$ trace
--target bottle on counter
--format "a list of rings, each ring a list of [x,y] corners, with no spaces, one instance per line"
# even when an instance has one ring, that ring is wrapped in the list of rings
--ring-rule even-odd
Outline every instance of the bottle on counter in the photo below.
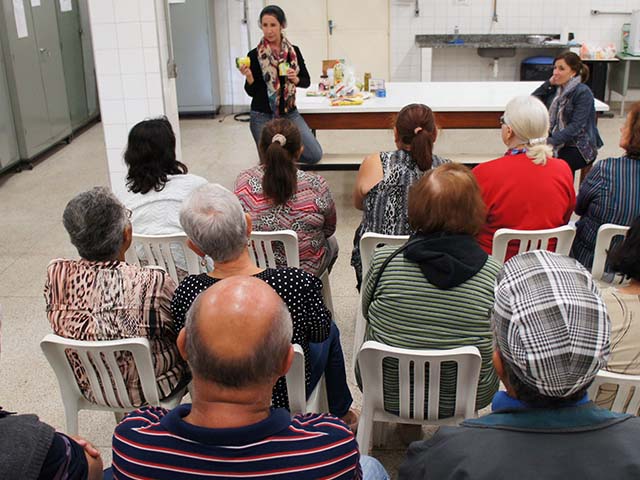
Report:
[[[364,75],[363,90],[365,91],[369,91],[369,85],[371,77],[371,73],[369,72],[365,72]]]
[[[334,72],[334,68],[328,68],[327,71],[327,76],[328,84],[329,88],[333,87],[335,84]]]
[[[337,85],[342,83],[344,79],[344,65],[340,62],[339,62],[334,65],[333,71],[334,69],[334,84]]]
[[[318,90],[321,91],[328,91],[330,88],[329,79],[328,75],[321,75],[319,84],[318,85]]]

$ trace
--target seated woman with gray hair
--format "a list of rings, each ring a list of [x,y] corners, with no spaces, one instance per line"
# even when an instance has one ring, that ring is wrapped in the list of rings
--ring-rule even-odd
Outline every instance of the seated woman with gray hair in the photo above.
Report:
[[[573,211],[575,200],[572,171],[566,162],[552,157],[552,147],[546,143],[549,129],[549,116],[545,105],[535,97],[529,96],[514,97],[507,105],[501,120],[501,139],[508,149],[503,157],[479,165],[472,170],[480,186],[487,211],[486,221],[477,237],[479,244],[487,253],[491,254],[494,234],[500,228],[531,230],[555,228],[567,224]],[[519,245],[511,244],[507,251],[507,259],[517,253]]]
[[[124,254],[131,242],[132,228],[129,218],[131,213],[106,187],[96,187],[73,197],[63,212],[63,224],[81,258],[77,260],[57,259],[50,262],[44,291],[47,315],[54,333],[60,336],[77,340],[92,341],[142,337],[149,339],[158,389],[163,399],[184,386],[190,381],[190,373],[176,346],[177,333],[170,313],[170,302],[176,285],[167,274],[161,270],[129,265],[124,262]],[[146,403],[138,374],[129,353],[121,353],[118,358],[131,402],[135,405],[142,405]],[[85,373],[74,354],[68,354],[82,394],[91,402],[94,398]]]
[[[201,257],[208,255],[213,259],[215,266],[212,272],[188,276],[178,286],[171,304],[172,313],[178,330],[184,326],[186,313],[198,295],[221,279],[237,275],[251,275],[263,280],[277,292],[286,304],[292,317],[293,327],[292,343],[300,344],[305,354],[305,362],[307,394],[311,393],[323,374],[325,375],[330,412],[351,426],[357,424],[357,414],[350,409],[352,398],[347,384],[343,356],[339,338],[339,332],[322,298],[322,282],[315,276],[297,268],[262,269],[256,266],[249,255],[248,241],[251,230],[251,216],[243,212],[240,202],[232,192],[217,184],[209,184],[195,189],[183,204],[180,214],[180,222],[188,237],[188,246]],[[273,387],[272,406],[289,408],[286,381],[282,376]],[[310,348],[310,342],[321,343],[319,348]]]

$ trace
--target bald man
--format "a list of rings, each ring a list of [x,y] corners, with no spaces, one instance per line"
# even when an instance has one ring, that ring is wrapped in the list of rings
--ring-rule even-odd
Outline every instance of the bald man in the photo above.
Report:
[[[113,439],[113,467],[116,478],[192,479],[212,475],[221,477],[318,478],[362,479],[358,448],[352,433],[342,421],[330,415],[310,415],[290,417],[288,410],[270,408],[272,389],[278,378],[286,374],[293,360],[292,324],[289,312],[277,293],[266,283],[254,277],[234,276],[220,281],[200,294],[189,310],[186,323],[177,340],[179,350],[190,366],[193,375],[192,404],[184,404],[170,411],[156,407],[145,407],[129,415],[116,429]],[[385,478],[382,474],[371,478]]]

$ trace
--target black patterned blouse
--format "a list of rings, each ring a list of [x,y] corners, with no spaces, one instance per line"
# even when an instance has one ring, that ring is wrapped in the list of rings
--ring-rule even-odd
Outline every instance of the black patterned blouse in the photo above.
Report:
[[[286,304],[291,315],[293,326],[293,333],[292,342],[301,345],[305,354],[305,359],[309,359],[309,342],[322,342],[328,338],[332,320],[331,314],[324,304],[322,294],[322,282],[316,277],[300,269],[294,268],[280,268],[278,269],[267,269],[253,276],[264,281],[274,289]],[[171,304],[171,310],[177,331],[184,327],[187,312],[196,297],[202,292],[220,280],[206,274],[190,275],[183,280],[175,291]],[[272,406],[288,408],[288,397],[285,378],[283,377],[278,380],[273,389]],[[305,362],[305,378],[308,385],[310,374],[309,363]]]

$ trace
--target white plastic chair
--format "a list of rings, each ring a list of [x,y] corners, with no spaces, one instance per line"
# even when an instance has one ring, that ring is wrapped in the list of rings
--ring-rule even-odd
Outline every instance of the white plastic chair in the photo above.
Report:
[[[294,358],[291,367],[286,375],[287,387],[290,411],[292,415],[298,413],[317,413],[328,412],[328,404],[326,386],[324,377],[323,375],[307,401],[306,394],[305,367],[305,358],[303,348],[299,345],[294,343]]]
[[[187,245],[187,235],[183,233],[172,235],[140,235],[134,233],[131,246],[125,253],[125,260],[130,264],[141,265],[141,260],[148,265],[157,266],[166,271],[175,282],[179,284],[178,274],[176,268],[176,253],[181,252],[186,262],[187,270],[189,274],[199,274],[206,270],[200,265],[200,259]],[[139,251],[144,252],[144,257],[139,257]]]
[[[372,437],[374,422],[388,422],[418,424],[456,424],[464,419],[475,416],[475,408],[477,389],[481,365],[481,356],[477,347],[469,346],[446,350],[419,350],[391,347],[378,342],[366,341],[358,355],[358,363],[361,373],[363,396],[363,406],[357,434],[357,439],[361,454],[368,454]],[[456,389],[455,412],[452,418],[438,419],[440,399],[440,372],[442,362],[454,362],[458,363]],[[383,360],[387,358],[398,359],[399,385],[399,415],[387,412],[384,408]],[[425,369],[429,371],[428,398],[428,411],[424,411],[425,395]],[[413,383],[413,415],[410,410],[411,393],[409,389]],[[413,375],[409,373],[413,366]]]
[[[146,338],[132,338],[108,341],[80,341],[65,338],[49,333],[40,343],[41,348],[57,377],[65,411],[66,423],[66,433],[73,435],[78,434],[78,412],[83,409],[109,411],[113,411],[117,421],[122,420],[123,414],[139,407],[131,402],[124,379],[115,357],[119,352],[131,352],[139,377],[144,396],[149,405],[160,406],[170,409],[178,405],[186,392],[187,387],[160,401],[152,360],[149,342]],[[71,366],[65,354],[66,350],[75,352],[85,371],[96,403],[90,402],[82,395]]]
[[[369,232],[365,232],[360,239],[360,252],[362,268],[362,274],[363,284],[361,287],[361,291],[356,313],[354,337],[354,343],[352,359],[356,358],[364,339],[366,331],[366,322],[362,310],[362,300],[365,288],[364,281],[369,270],[373,257],[375,249],[381,245],[390,245],[399,247],[405,244],[410,237],[407,235],[388,235]]]
[[[613,224],[604,224],[599,227],[596,239],[593,264],[591,271],[592,275],[595,280],[603,280],[607,255],[607,251],[610,247],[613,239],[618,236],[626,236],[630,227]]]
[[[292,230],[280,230],[267,232],[257,231],[251,232],[250,237],[249,253],[256,266],[264,268],[277,268],[277,264],[274,252],[274,243],[280,242],[284,246],[286,261],[286,266],[300,268],[298,238],[296,232]],[[322,293],[325,305],[334,316],[334,311],[328,271],[325,270],[319,277],[323,284]]]
[[[625,413],[637,415],[640,408],[640,375],[629,375],[610,372],[600,369],[594,381],[588,390],[588,395],[590,400],[595,400],[602,385],[611,385],[617,387],[617,389],[611,411],[619,413]]]
[[[575,236],[576,230],[575,226],[571,225],[565,225],[556,228],[537,230],[521,230],[502,228],[497,230],[493,238],[492,251],[492,256],[497,260],[504,264],[507,253],[507,247],[511,241],[520,240],[519,248],[517,254],[534,250],[549,250],[549,242],[555,238],[556,242],[555,252],[568,256]]]

